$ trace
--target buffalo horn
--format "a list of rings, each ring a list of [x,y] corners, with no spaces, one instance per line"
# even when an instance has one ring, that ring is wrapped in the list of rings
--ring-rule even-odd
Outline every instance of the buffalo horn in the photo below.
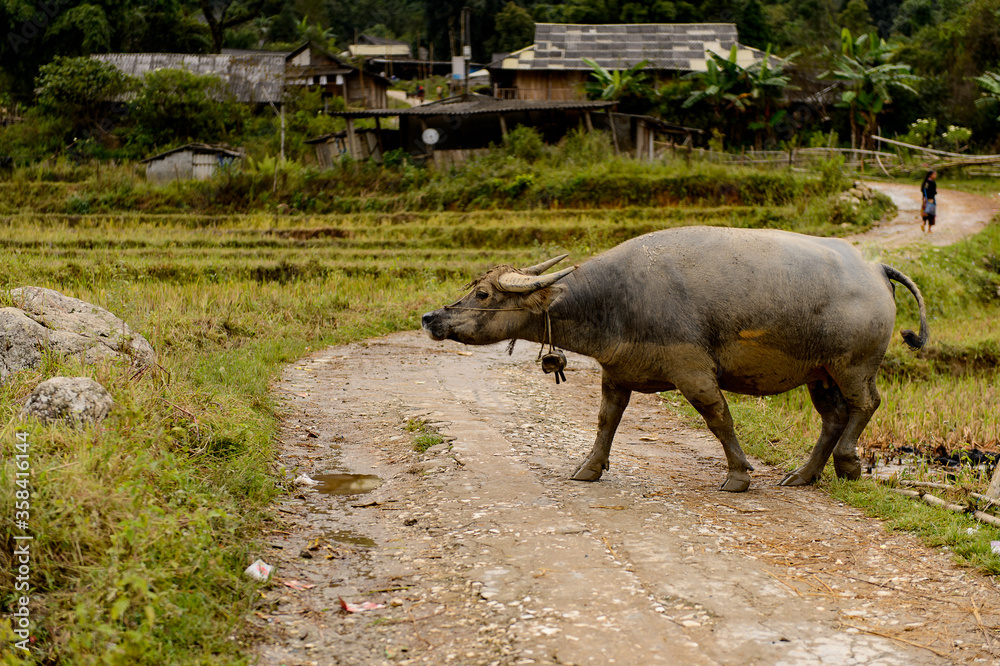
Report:
[[[553,266],[569,256],[568,254],[563,254],[533,266],[520,269],[523,274],[527,275],[536,276],[540,275]]]
[[[551,285],[575,270],[576,266],[572,266],[554,273],[538,276],[531,276],[513,272],[508,272],[499,276],[498,281],[499,287],[502,291],[518,293],[528,293]]]

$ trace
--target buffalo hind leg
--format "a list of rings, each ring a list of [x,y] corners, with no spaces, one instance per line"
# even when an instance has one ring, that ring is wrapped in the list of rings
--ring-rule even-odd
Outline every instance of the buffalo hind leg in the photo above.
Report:
[[[856,421],[849,422],[837,444],[833,452],[834,466],[838,478],[846,478],[850,480],[856,480],[861,477],[862,465],[857,450],[857,443],[864,429],[881,403],[881,397],[875,385],[874,374],[864,381],[860,392],[861,398],[864,402],[865,408],[859,413]]]
[[[604,470],[609,469],[609,455],[614,436],[623,414],[629,403],[632,391],[616,386],[605,373],[602,377],[602,399],[598,419],[598,429],[596,439],[592,451],[587,457],[576,469],[571,479],[582,481],[597,481],[602,475]]]
[[[823,382],[813,382],[808,387],[812,401],[822,420],[822,429],[818,440],[805,464],[789,474],[780,482],[781,486],[798,486],[811,484],[819,478],[826,463],[841,437],[848,422],[849,407],[837,385],[832,383],[825,387]]]
[[[861,462],[857,452],[857,441],[882,401],[875,385],[873,374],[863,374],[856,372],[853,377],[849,376],[845,379],[835,378],[840,387],[840,391],[847,406],[847,417],[845,425],[832,448],[835,470],[838,477],[856,480],[861,475]],[[829,455],[828,451],[811,478],[818,478]],[[810,455],[810,462],[792,474],[798,473],[810,465],[814,457]],[[813,456],[818,452],[814,449]]]
[[[753,470],[738,442],[728,404],[713,375],[694,377],[676,385],[683,395],[701,415],[712,432],[721,442],[727,459],[728,467],[727,477],[720,490],[730,492],[742,492],[748,489],[751,480],[749,472]]]

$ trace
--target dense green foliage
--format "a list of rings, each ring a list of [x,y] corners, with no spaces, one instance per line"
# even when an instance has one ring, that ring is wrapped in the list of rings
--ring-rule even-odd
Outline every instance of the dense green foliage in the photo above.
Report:
[[[0,181],[0,213],[28,212],[78,214],[135,210],[151,213],[194,212],[216,214],[259,211],[304,214],[423,211],[587,209],[668,206],[680,203],[742,208],[746,213],[741,226],[777,226],[828,236],[864,230],[892,204],[881,198],[874,207],[855,210],[832,197],[847,187],[834,162],[830,175],[819,177],[782,170],[763,171],[692,162],[644,163],[627,158],[607,158],[613,151],[605,134],[574,132],[557,147],[544,147],[535,131],[522,128],[510,133],[506,144],[462,167],[445,170],[426,169],[399,158],[390,167],[344,160],[325,170],[272,158],[250,159],[245,166],[222,170],[212,180],[155,186],[138,177],[133,168],[74,168],[70,165],[18,169],[10,178]]]
[[[310,38],[337,53],[361,34],[387,37],[432,50],[437,61],[461,51],[462,9],[468,6],[468,34],[474,61],[488,63],[496,51],[510,51],[531,44],[534,22],[625,23],[682,22],[736,22],[742,42],[784,56],[797,51],[795,84],[807,84],[799,96],[804,100],[824,86],[814,76],[828,70],[847,83],[843,110],[824,105],[797,115],[793,123],[777,122],[767,131],[768,143],[803,141],[802,133],[833,130],[858,144],[862,130],[880,127],[885,135],[906,135],[911,124],[922,118],[935,120],[942,129],[952,126],[971,129],[972,137],[968,144],[992,150],[999,147],[1000,121],[989,103],[974,104],[985,93],[987,99],[995,97],[990,77],[1000,70],[1000,0],[745,0],[719,3],[717,0],[656,1],[651,3],[565,0],[561,2],[482,0],[469,6],[465,1],[365,0],[351,3],[336,0],[157,0],[155,3],[107,3],[105,0],[55,0],[36,5],[25,0],[0,1],[0,25],[7,37],[0,43],[0,106],[31,104],[41,67],[57,57],[116,51],[204,52],[227,46],[241,48],[287,48]],[[677,107],[689,97],[691,88],[678,90],[676,82],[659,82],[640,95],[647,101],[629,108],[638,112],[660,113],[665,119],[705,128],[716,123],[712,114],[699,104],[685,110]],[[866,64],[858,51],[854,55],[862,69],[849,67],[839,60],[844,54],[841,32],[846,27],[853,35],[875,34],[877,39],[867,37],[869,49],[885,40],[880,57]],[[775,118],[774,109],[746,121],[766,125]],[[892,76],[886,86],[879,81],[883,74],[902,73],[921,78],[905,80]],[[934,137],[944,149],[950,140]],[[893,90],[892,78],[905,84]]]
[[[52,62],[41,67],[39,78],[38,99],[40,112],[50,117],[54,116],[67,118],[73,130],[88,130],[101,129],[101,116],[107,100],[122,96],[135,89],[136,83],[112,65],[89,59],[58,57]]]
[[[227,138],[239,130],[247,113],[245,106],[236,102],[219,78],[211,75],[197,75],[184,70],[165,69],[147,73],[140,92],[130,107],[135,126],[135,141],[141,149],[196,140],[217,142]]]

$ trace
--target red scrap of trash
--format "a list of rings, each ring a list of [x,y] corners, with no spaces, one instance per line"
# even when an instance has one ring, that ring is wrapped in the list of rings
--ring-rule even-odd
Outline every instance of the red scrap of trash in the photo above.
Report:
[[[342,597],[338,596],[341,608],[344,612],[350,613],[354,613],[368,611],[383,608],[385,604],[381,604],[373,602],[365,602],[361,604],[355,604],[349,603],[343,600]]]
[[[308,584],[298,580],[287,580],[281,582],[288,587],[299,591],[303,591],[314,588],[316,586],[313,584]]]

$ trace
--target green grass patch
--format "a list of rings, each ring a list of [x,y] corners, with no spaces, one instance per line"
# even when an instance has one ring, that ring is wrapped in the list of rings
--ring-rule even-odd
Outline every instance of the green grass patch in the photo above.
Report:
[[[418,452],[423,453],[433,446],[444,442],[444,438],[431,426],[425,421],[421,419],[410,419],[405,426],[406,431],[413,434],[413,449]]]
[[[914,533],[928,546],[946,548],[952,552],[959,564],[975,568],[989,575],[1000,575],[1000,557],[992,552],[990,542],[1000,540],[1000,530],[978,522],[969,516],[930,506],[921,501],[892,493],[889,488],[870,479],[863,479],[853,482],[834,479],[824,486],[835,498],[862,509],[868,515],[885,521],[887,529]]]

